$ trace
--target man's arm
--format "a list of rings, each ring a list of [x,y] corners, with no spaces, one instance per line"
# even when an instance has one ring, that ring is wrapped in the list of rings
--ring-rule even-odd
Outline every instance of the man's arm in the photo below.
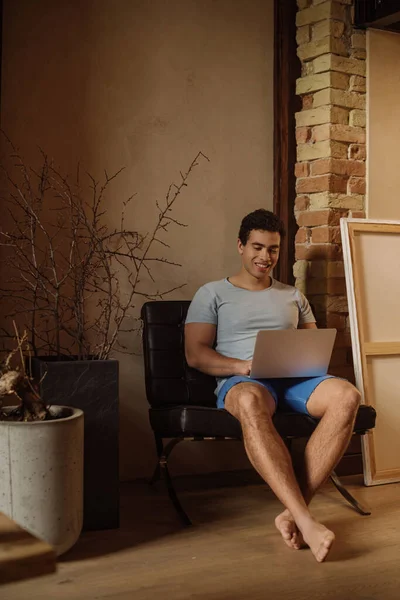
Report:
[[[216,352],[212,347],[215,339],[216,331],[216,325],[208,323],[189,323],[185,325],[185,354],[188,365],[210,375],[220,377],[235,375],[249,375],[251,368],[251,361],[247,361],[226,357]]]
[[[300,325],[299,325],[298,329],[317,329],[317,326],[315,322],[310,322],[312,323],[304,323]]]

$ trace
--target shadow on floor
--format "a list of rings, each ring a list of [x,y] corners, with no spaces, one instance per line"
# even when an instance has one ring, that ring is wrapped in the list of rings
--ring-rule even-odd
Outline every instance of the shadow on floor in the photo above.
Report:
[[[226,479],[215,480],[200,476],[185,478],[178,478],[176,485],[177,492],[184,508],[193,522],[193,527],[184,528],[181,523],[172,505],[162,481],[151,487],[144,483],[121,483],[121,524],[119,529],[100,531],[84,532],[74,547],[67,553],[59,558],[59,562],[66,562],[89,559],[125,550],[132,547],[145,545],[169,536],[191,536],[196,527],[212,528],[218,524],[218,530],[231,527],[237,518],[245,528],[246,520],[250,520],[268,504],[276,503],[278,515],[280,505],[271,490],[257,477],[249,473],[236,474]],[[322,503],[343,502],[344,515],[356,514],[337,492],[333,494],[324,490],[321,494]],[[345,523],[331,525],[336,534],[338,525],[341,529],[338,533],[342,544],[346,542]],[[350,547],[348,548],[349,557],[355,557]]]
[[[64,555],[59,558],[59,562],[65,562],[88,559],[120,551],[147,543],[180,532],[182,528],[179,520],[169,502],[167,494],[161,486],[152,488],[145,483],[122,483],[121,488],[120,527],[117,529],[83,532],[74,547]]]
[[[64,555],[59,558],[60,563],[88,559],[145,544],[172,535],[184,535],[191,532],[194,528],[184,528],[181,523],[169,498],[164,481],[160,481],[151,486],[144,482],[121,483],[121,493],[120,528],[111,530],[84,532],[73,548]],[[237,471],[232,473],[189,476],[178,477],[175,482],[176,490],[184,508],[193,520],[194,527],[209,525],[217,521],[227,521],[242,514],[242,506],[235,501],[235,489],[239,488],[241,497],[247,493],[256,510],[260,503],[266,502],[265,493],[272,494],[256,473],[252,471]],[[226,500],[226,488],[232,488],[232,499]]]

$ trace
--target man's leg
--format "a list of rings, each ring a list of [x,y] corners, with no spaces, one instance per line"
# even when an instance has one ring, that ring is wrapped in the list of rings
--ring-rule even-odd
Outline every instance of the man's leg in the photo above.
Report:
[[[307,409],[311,416],[319,418],[320,422],[307,443],[304,456],[304,465],[300,478],[300,483],[307,505],[318,489],[327,479],[342,457],[348,446],[352,435],[355,420],[360,402],[360,394],[356,388],[348,382],[340,379],[328,379],[320,384],[314,391],[308,400]]]
[[[299,482],[306,504],[310,503],[315,493],[326,480],[340,460],[348,446],[352,435],[355,420],[360,400],[360,394],[356,388],[346,381],[332,378],[321,382],[313,392],[307,403],[307,410],[314,417],[321,420],[309,440],[305,450],[303,467],[299,476]],[[281,530],[283,536],[283,529],[288,537],[292,533],[292,539],[297,545],[301,543],[301,538],[296,536],[295,521],[287,509],[276,518],[277,525]]]
[[[249,382],[239,384],[230,389],[225,398],[225,408],[238,419],[241,423],[245,448],[248,456],[254,467],[268,484],[293,517],[295,523],[302,534],[305,541],[310,547],[317,561],[321,562],[325,559],[334,540],[334,534],[312,517],[305,502],[294,473],[290,455],[283,441],[277,432],[272,422],[272,416],[275,410],[275,403],[270,393],[263,386]]]

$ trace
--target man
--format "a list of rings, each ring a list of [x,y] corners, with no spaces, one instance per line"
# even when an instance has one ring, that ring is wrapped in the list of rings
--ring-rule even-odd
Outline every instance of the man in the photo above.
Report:
[[[285,234],[283,225],[276,215],[263,208],[246,215],[241,224],[237,245],[242,264],[239,273],[223,280],[206,284],[199,289],[190,306],[185,327],[186,358],[189,365],[217,378],[217,407],[226,409],[240,421],[246,452],[252,464],[286,508],[275,520],[275,524],[289,548],[299,549],[304,543],[309,546],[317,561],[325,561],[334,540],[334,533],[313,518],[308,508],[311,499],[330,474],[344,453],[350,440],[360,398],[359,392],[349,382],[329,375],[304,379],[284,379],[254,380],[249,377],[257,331],[265,329],[317,328],[309,303],[299,290],[275,281],[270,274],[278,261],[281,241]],[[305,449],[303,469],[297,482],[288,450],[271,421],[277,405],[310,415],[320,420]]]

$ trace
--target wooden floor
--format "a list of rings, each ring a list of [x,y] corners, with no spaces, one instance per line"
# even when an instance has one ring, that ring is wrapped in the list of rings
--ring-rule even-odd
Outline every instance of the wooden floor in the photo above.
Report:
[[[280,509],[279,504],[265,486],[253,485],[186,491],[180,495],[196,526],[183,530],[177,521],[162,488],[152,491],[143,484],[124,484],[122,491],[122,527],[115,531],[86,533],[72,550],[60,560],[56,574],[0,587],[1,600],[139,600],[161,598],[168,600],[206,599],[211,600],[300,600],[305,599],[398,600],[400,592],[400,484],[364,488],[359,477],[345,478],[347,486],[372,510],[372,516],[362,517],[355,513],[328,483],[315,499],[312,507],[315,515],[336,532],[337,540],[328,562],[321,564],[316,563],[309,550],[294,551],[285,546],[272,525],[273,519]]]
[[[52,573],[56,570],[56,558],[55,553],[52,547],[43,541],[37,538],[18,526],[15,522],[0,512],[0,583],[13,581],[17,581],[45,574]]]

